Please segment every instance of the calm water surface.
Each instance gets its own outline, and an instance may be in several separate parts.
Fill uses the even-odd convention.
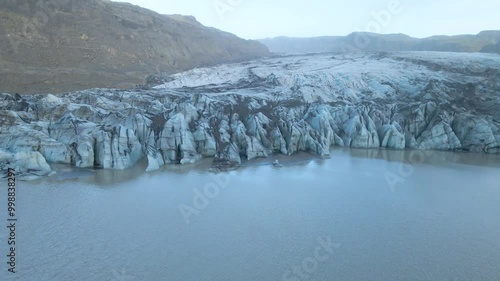
[[[500,156],[490,155],[433,152],[417,155],[399,151],[367,150],[334,150],[331,159],[303,159],[310,156],[281,157],[284,168],[278,168],[268,164],[275,159],[247,162],[243,169],[216,177],[208,172],[210,159],[191,166],[170,166],[160,172],[143,174],[143,166],[127,171],[78,171],[63,169],[57,178],[18,183],[17,275],[9,274],[5,265],[7,252],[6,231],[0,231],[1,280],[52,281],[164,281],[211,281],[218,280],[251,281],[307,280],[324,281],[408,280],[443,281],[500,281]],[[315,250],[329,237],[336,246],[330,253],[321,248],[321,260],[315,259]],[[0,189],[0,222],[6,222],[6,191]],[[192,216],[181,215],[180,206]],[[202,195],[207,187],[208,197]]]

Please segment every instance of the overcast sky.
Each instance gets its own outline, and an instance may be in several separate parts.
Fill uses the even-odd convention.
[[[297,0],[124,0],[128,2],[165,14],[176,14],[193,15],[204,25],[215,27],[235,34],[246,39],[257,39],[280,36],[303,37],[330,35],[346,35],[354,31],[379,31],[379,33],[404,33],[417,38],[439,35],[474,34],[482,30],[500,29],[500,1],[496,0],[344,0],[309,0],[305,1]]]

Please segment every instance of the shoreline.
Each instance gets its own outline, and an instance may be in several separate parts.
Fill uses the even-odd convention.
[[[415,153],[427,155],[422,164],[431,165],[445,161],[457,165],[466,165],[476,167],[481,167],[500,168],[500,154],[492,154],[452,151],[442,151],[430,150],[426,151],[409,149],[401,150],[378,148],[369,149],[355,148],[342,148],[338,147],[331,150],[331,157],[327,158],[319,157],[309,153],[303,152],[289,156],[285,155],[274,155],[267,158],[263,158],[248,160],[243,160],[241,167],[233,171],[221,172],[214,172],[210,171],[211,163],[212,159],[208,158],[203,159],[193,164],[173,164],[167,165],[158,170],[146,173],[147,161],[143,160],[135,166],[131,168],[123,170],[83,168],[78,168],[61,164],[53,164],[52,168],[57,173],[49,177],[41,177],[27,182],[36,184],[46,182],[60,182],[89,181],[105,184],[113,184],[124,182],[133,181],[144,176],[156,176],[165,173],[171,173],[182,174],[187,176],[192,173],[210,174],[240,172],[248,169],[268,167],[275,169],[286,169],[289,167],[305,165],[317,161],[328,161],[332,158],[339,157],[343,157],[347,160],[358,159],[368,159],[402,163],[406,164],[410,163],[411,155]],[[277,167],[273,165],[274,160],[278,160],[282,167]]]
[[[50,94],[31,96],[0,94],[0,169],[5,170],[11,166],[20,167],[19,176],[46,176],[52,173],[49,163],[60,163],[82,168],[128,169],[147,158],[147,170],[152,171],[173,163],[192,164],[204,158],[212,159],[212,170],[229,170],[240,167],[246,159],[264,158],[277,154],[290,155],[306,151],[322,157],[330,157],[330,148],[339,147],[470,151],[500,154],[500,113],[497,109],[498,89],[495,72],[489,70],[500,65],[500,57],[492,60],[485,57],[462,54],[419,55],[417,61],[407,60],[408,54],[387,54],[380,56],[358,54],[339,57],[320,55],[302,57],[274,58],[242,64],[225,65],[194,70],[174,75],[171,81],[154,90],[134,89],[126,90],[94,89],[56,96]],[[471,73],[467,67],[472,64],[482,67]],[[427,68],[430,63],[440,65],[439,71]]]

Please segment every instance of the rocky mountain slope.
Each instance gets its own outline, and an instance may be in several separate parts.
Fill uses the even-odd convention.
[[[169,73],[183,71],[197,67],[259,58],[269,54],[267,48],[256,41],[243,40],[231,34],[203,26],[192,17],[173,15],[162,15],[130,4],[99,0],[1,0],[0,5],[0,91],[26,93],[55,93],[99,87],[130,88],[143,83],[146,76],[162,71]]]
[[[473,152],[500,153],[500,56],[491,54],[469,54],[457,53],[408,52],[370,54],[287,56],[192,70],[169,76],[169,82],[148,90],[89,90],[61,95],[19,95],[1,94],[0,99],[0,168],[14,167],[27,177],[51,174],[50,163],[63,163],[79,167],[124,169],[132,166],[146,157],[151,171],[170,163],[193,163],[204,157],[214,157],[213,167],[216,171],[239,167],[242,158],[253,159],[278,153],[287,155],[302,151],[328,157],[332,147],[459,150]]]
[[[455,52],[480,52],[499,53],[498,47],[500,43],[500,31],[483,31],[476,35],[442,36],[434,36],[422,39],[413,38],[407,35],[401,34],[390,34],[386,35],[371,33],[353,33],[347,36],[331,36],[307,38],[295,38],[281,37],[259,40],[264,44],[273,52],[287,54],[292,54],[342,52],[379,52],[402,51],[432,51]]]

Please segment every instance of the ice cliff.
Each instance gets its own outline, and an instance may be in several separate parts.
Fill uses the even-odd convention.
[[[249,159],[264,157],[277,153],[289,155],[301,151],[328,157],[332,147],[459,150],[473,152],[500,153],[500,56],[491,54],[434,53],[429,52],[288,56],[197,69],[169,76],[166,83],[152,88],[128,90],[96,89],[57,95],[0,95],[0,169],[16,167],[25,176],[44,176],[52,173],[49,163],[61,163],[75,166],[114,169],[126,169],[147,158],[149,171],[171,163],[193,163],[204,157],[213,158],[213,170],[224,170],[239,167],[242,157]]]

